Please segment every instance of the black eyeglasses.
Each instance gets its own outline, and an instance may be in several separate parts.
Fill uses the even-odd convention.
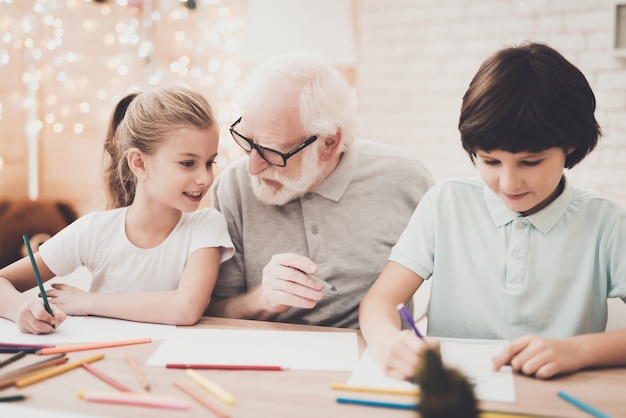
[[[254,149],[266,162],[274,166],[285,167],[288,159],[317,140],[319,136],[317,135],[312,136],[287,153],[283,153],[276,150],[255,144],[252,140],[240,134],[234,129],[236,125],[240,123],[242,118],[241,117],[230,126],[230,133],[237,144],[245,151],[249,153]]]

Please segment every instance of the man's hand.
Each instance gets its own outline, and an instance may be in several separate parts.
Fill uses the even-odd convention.
[[[263,272],[262,284],[257,291],[262,304],[267,306],[267,310],[278,314],[286,311],[292,307],[311,309],[315,307],[318,301],[323,298],[323,285],[307,275],[317,273],[317,266],[313,261],[306,257],[291,253],[275,254],[268,264],[264,267]]]

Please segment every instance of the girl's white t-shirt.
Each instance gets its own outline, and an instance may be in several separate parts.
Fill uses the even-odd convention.
[[[107,211],[93,212],[83,216],[42,244],[39,250],[41,257],[51,271],[58,276],[64,276],[71,273],[80,266],[85,266],[93,275],[90,292],[117,293],[133,293],[138,292],[175,290],[178,286],[189,255],[197,249],[211,247],[222,247],[221,263],[233,256],[234,250],[223,215],[213,208],[204,208],[188,213],[183,213],[178,223],[167,238],[157,246],[149,249],[138,248],[129,241],[125,232],[125,220],[128,207],[124,207]]]

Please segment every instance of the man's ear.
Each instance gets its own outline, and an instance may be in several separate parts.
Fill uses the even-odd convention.
[[[320,139],[324,141],[324,145],[322,148],[322,153],[320,157],[321,161],[328,161],[332,159],[337,153],[340,148],[341,143],[342,139],[342,131],[339,127],[335,134],[331,136],[325,136]]]
[[[127,161],[130,168],[133,173],[139,178],[146,175],[147,173],[146,161],[142,152],[136,148],[133,148],[128,151],[127,156]]]

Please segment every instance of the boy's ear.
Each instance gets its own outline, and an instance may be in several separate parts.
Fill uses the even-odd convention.
[[[319,140],[324,140],[323,152],[320,158],[323,161],[327,161],[332,159],[339,150],[342,139],[342,131],[339,127],[335,134],[331,136],[325,136]]]
[[[146,164],[143,153],[135,147],[129,150],[126,158],[129,166],[132,172],[138,177],[145,175],[147,171]]]
[[[566,156],[568,156],[573,153],[576,149],[575,147],[572,147],[566,150]]]

